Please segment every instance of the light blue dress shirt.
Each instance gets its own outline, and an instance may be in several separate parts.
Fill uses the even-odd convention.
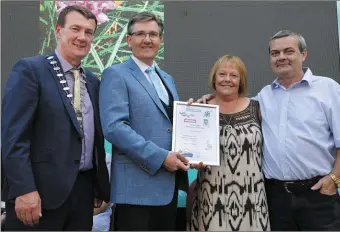
[[[264,87],[256,97],[260,104],[262,117],[262,128],[264,140],[264,151],[263,170],[266,178],[282,180],[300,180],[309,179],[316,176],[329,174],[334,166],[336,155],[336,148],[340,148],[340,85],[335,81],[329,78],[320,76],[314,76],[310,69],[304,69],[305,74],[300,82],[295,83],[288,88],[281,86],[277,78],[271,85]]]

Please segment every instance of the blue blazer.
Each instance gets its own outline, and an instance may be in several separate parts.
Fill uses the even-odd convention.
[[[147,79],[135,62],[131,58],[126,62],[112,66],[104,70],[100,88],[99,100],[101,120],[104,136],[109,142],[113,144],[113,153],[111,177],[111,202],[125,204],[148,205],[165,205],[171,202],[174,195],[175,179],[176,173],[168,172],[162,165],[171,148],[172,138],[172,124],[154,88]],[[162,70],[156,69],[159,75],[168,89],[174,100],[178,100],[178,95],[175,86],[173,78]],[[187,181],[187,176],[183,175],[182,179]]]
[[[60,83],[56,73],[46,56],[37,56],[20,59],[14,66],[5,87],[2,103],[2,121],[1,125],[2,147],[2,160],[5,171],[6,181],[3,192],[5,200],[13,200],[18,196],[37,190],[42,200],[42,207],[48,209],[57,208],[63,204],[69,195],[77,176],[82,149],[81,135],[75,112]],[[93,162],[96,175],[95,188],[95,196],[108,202],[110,193],[108,174],[105,161],[104,140],[99,119],[98,97],[99,91],[99,80],[90,72],[86,72],[87,89],[91,99],[94,111],[95,136],[94,141]],[[61,67],[57,56],[53,53],[54,58]]]

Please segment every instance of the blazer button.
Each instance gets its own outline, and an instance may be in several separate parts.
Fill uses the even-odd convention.
[[[74,162],[75,164],[79,164],[80,162],[80,160],[75,160]]]
[[[172,128],[168,128],[167,131],[167,132],[171,133],[172,132]]]

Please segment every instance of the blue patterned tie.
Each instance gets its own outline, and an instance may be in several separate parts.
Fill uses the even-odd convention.
[[[158,95],[161,100],[167,105],[169,105],[169,97],[165,89],[166,88],[162,86],[161,80],[160,78],[153,67],[149,67],[146,71],[149,75],[154,87],[155,88]]]

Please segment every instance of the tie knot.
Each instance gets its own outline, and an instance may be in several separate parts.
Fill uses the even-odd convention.
[[[151,66],[147,68],[146,71],[147,73],[151,73],[151,72],[155,71],[154,67]]]
[[[75,73],[80,73],[80,69],[78,68],[73,68],[69,70],[71,71],[70,72],[74,74]]]
[[[81,77],[81,72],[80,68],[73,68],[69,70],[73,75],[73,76],[77,81],[77,79],[81,79],[80,75]]]

